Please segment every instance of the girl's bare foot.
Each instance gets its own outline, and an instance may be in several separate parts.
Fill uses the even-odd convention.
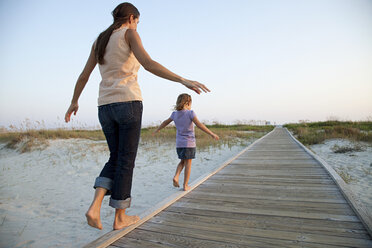
[[[92,227],[102,230],[102,225],[100,219],[100,215],[99,211],[98,213],[93,210],[89,209],[85,215],[86,216],[88,225],[90,225]]]
[[[173,180],[173,186],[176,187],[180,187],[178,180],[177,181],[174,177]]]
[[[131,225],[134,224],[140,220],[139,216],[132,216],[126,215],[122,215],[118,217],[116,217],[114,222],[113,227],[114,230],[118,230]]]
[[[183,190],[185,191],[187,191],[191,188],[187,185],[183,185]]]

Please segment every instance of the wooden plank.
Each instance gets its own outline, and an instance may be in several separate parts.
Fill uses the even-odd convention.
[[[322,219],[336,220],[343,221],[359,222],[360,220],[354,215],[333,214],[314,212],[316,213],[307,212],[293,211],[289,211],[285,209],[280,210],[272,209],[262,209],[239,207],[232,207],[231,204],[217,205],[213,205],[205,203],[200,203],[179,202],[175,202],[173,205],[177,207],[181,207],[193,209],[201,209],[213,211],[229,212],[233,212],[247,214],[265,215],[274,216],[280,216],[301,218]]]
[[[217,199],[205,199],[198,197],[185,197],[181,200],[177,202],[181,203],[198,204],[204,205],[217,204],[226,207],[230,207],[236,210],[243,209],[251,209],[270,210],[301,213],[318,213],[327,214],[350,215],[354,215],[353,210],[346,204],[337,204],[325,203],[324,202],[322,206],[319,202],[302,202],[298,201],[278,200],[277,201],[262,199],[255,199],[248,202],[244,201],[234,200],[237,198],[226,198],[221,200]],[[332,209],[326,207],[330,205],[334,205]]]
[[[273,174],[273,175],[277,174],[290,173],[295,175],[300,174],[309,174],[324,175],[328,175],[320,168],[288,168],[284,167],[280,168],[277,167],[271,168],[273,166],[267,166],[269,167],[264,166],[256,167],[249,167],[249,168],[242,166],[231,166],[225,171],[229,171],[237,173],[243,172],[247,172],[247,168],[249,170],[248,172],[253,174],[258,173]]]
[[[313,162],[311,156],[305,153],[302,154],[304,155],[297,155],[291,156],[291,152],[284,152],[281,154],[263,155],[259,152],[255,153],[245,153],[241,155],[242,156],[237,159],[240,160],[245,160],[243,159],[249,160],[247,159],[258,160],[268,158],[267,160],[276,160],[276,158],[287,157],[290,159],[292,158],[296,158],[296,156],[300,156],[300,158],[295,159],[297,160],[298,159],[308,163]],[[285,159],[280,159],[283,160]]]
[[[163,211],[162,213],[166,213],[170,212],[174,213],[192,215],[200,216],[204,216],[208,217],[212,219],[221,218],[228,218],[234,220],[245,220],[253,224],[255,221],[260,222],[268,227],[269,227],[278,223],[285,224],[289,226],[304,226],[300,228],[312,227],[317,228],[343,228],[355,230],[365,230],[365,229],[361,222],[338,221],[334,220],[326,219],[314,219],[298,218],[283,216],[270,216],[270,217],[263,215],[249,215],[242,213],[229,212],[217,211],[213,211],[206,209],[194,209],[182,207],[177,207],[172,205]]]
[[[368,239],[360,239],[347,237],[329,236],[314,234],[308,234],[301,232],[291,232],[268,230],[263,229],[245,228],[230,226],[224,230],[221,226],[210,225],[206,226],[193,224],[189,225],[185,223],[173,223],[167,222],[167,224],[146,222],[138,229],[173,234],[178,234],[182,233],[184,236],[197,237],[209,240],[236,243],[249,245],[249,243],[255,240],[265,240],[269,242],[283,240],[283,241],[296,242],[304,241],[310,243],[314,243],[330,245],[334,245],[358,247],[369,248],[372,246],[372,241]],[[277,247],[280,247],[279,243]]]
[[[248,166],[250,165],[255,166],[253,165],[260,166],[264,166],[262,165],[269,166],[273,166],[280,167],[278,166],[292,167],[296,168],[297,167],[304,167],[306,166],[312,168],[321,168],[321,167],[318,163],[306,161],[296,161],[280,160],[276,160],[273,163],[274,159],[270,160],[272,161],[265,161],[258,159],[253,159],[251,160],[247,158],[248,159],[242,160],[235,160],[230,164],[233,165],[244,165]]]
[[[157,248],[172,247],[174,246],[169,246],[163,243],[161,243],[157,241],[152,242],[151,240],[139,239],[132,238],[128,236],[125,236],[111,244],[112,248],[118,248],[116,247],[125,248]]]
[[[320,165],[313,165],[293,164],[269,164],[260,164],[262,165],[251,163],[245,163],[241,162],[239,163],[235,161],[230,164],[231,167],[234,167],[238,165],[240,166],[244,166],[247,169],[284,169],[282,168],[289,169],[322,169],[318,166]]]
[[[285,193],[277,194],[274,192],[256,191],[252,191],[244,193],[237,193],[226,191],[218,191],[208,188],[204,190],[198,192],[201,192],[213,195],[230,195],[236,197],[243,197],[247,199],[258,199],[281,200],[294,201],[317,202],[341,203],[345,202],[345,200],[342,196],[338,195],[331,195],[333,196],[325,195],[310,195],[312,196],[307,195],[291,193]]]
[[[236,162],[242,162],[244,158],[248,164],[255,163],[259,163],[259,164],[263,163],[270,164],[270,163],[277,164],[300,164],[302,163],[312,165],[316,165],[316,162],[314,161],[309,160],[309,158],[305,157],[286,156],[280,157],[282,156],[268,156],[264,157],[260,156],[247,156],[241,158]]]
[[[274,178],[264,177],[266,178],[260,177],[245,176],[237,175],[229,175],[223,174],[225,175],[216,174],[207,181],[214,180],[241,181],[245,181],[248,183],[252,183],[256,182],[272,184],[270,183],[278,183],[299,184],[304,184],[308,185],[313,184],[328,184],[335,185],[334,181],[329,178],[325,179],[308,179],[286,178]]]
[[[355,241],[363,243],[363,240],[369,239],[369,235],[365,233],[360,235],[355,234],[353,235],[340,235],[335,235],[335,233],[329,233],[326,236],[325,232],[321,233],[308,233],[301,229],[301,231],[293,229],[289,231],[283,229],[263,228],[243,226],[239,226],[234,223],[231,225],[225,224],[217,225],[214,223],[209,222],[205,222],[198,220],[189,220],[185,218],[181,219],[171,218],[167,218],[165,222],[161,217],[155,218],[149,220],[150,223],[159,224],[169,225],[173,227],[190,228],[196,228],[200,230],[205,230],[218,232],[220,233],[237,234],[260,237],[267,238],[280,238],[284,239],[293,240],[300,234],[314,239],[310,242],[316,242],[328,244],[332,244],[337,245],[336,243],[324,242],[328,239],[338,240],[338,242],[345,242],[350,243]]]
[[[326,203],[347,203],[347,201],[342,197],[337,197],[329,198],[331,197],[319,198],[312,198],[297,196],[292,197],[287,195],[286,196],[274,194],[270,196],[271,195],[264,194],[266,195],[258,194],[250,194],[231,192],[226,193],[218,192],[207,192],[199,190],[195,192],[192,193],[197,194],[202,194],[207,195],[211,197],[218,197],[216,196],[226,197],[239,198],[248,201],[256,199],[263,199],[276,201],[279,200],[294,201],[305,202]]]
[[[317,191],[311,190],[311,188],[299,190],[295,190],[290,188],[276,188],[275,191],[271,190],[266,190],[265,188],[257,187],[250,187],[242,188],[234,187],[234,185],[222,185],[216,184],[212,187],[207,187],[210,186],[205,184],[199,186],[198,189],[202,192],[212,192],[219,193],[217,192],[225,193],[252,194],[275,195],[283,197],[289,196],[296,197],[294,196],[305,197],[303,196],[310,197],[317,197],[321,198],[323,197],[338,198],[343,197],[339,191],[327,190]]]
[[[236,174],[238,176],[250,177],[250,175],[263,175],[268,176],[273,175],[271,176],[282,175],[287,173],[288,178],[292,178],[295,176],[306,176],[306,175],[326,177],[332,181],[330,176],[319,168],[311,168],[299,167],[295,168],[287,167],[288,168],[282,167],[278,167],[274,165],[267,166],[265,165],[253,166],[249,166],[243,165],[239,167],[232,166],[228,170],[224,170],[220,175],[221,176],[232,174]]]
[[[144,229],[140,228],[133,232],[127,234],[129,237],[134,238],[148,240],[146,239],[156,240],[162,243],[169,244],[176,244],[171,247],[204,247],[208,248],[221,247],[245,247],[243,248],[252,247],[296,247],[294,246],[287,246],[294,243],[286,241],[282,242],[279,241],[277,246],[275,246],[274,242],[270,240],[258,239],[258,240],[253,238],[249,239],[244,242],[240,241],[238,236],[236,234],[237,239],[225,237],[221,237],[216,239],[210,240],[208,233],[206,234],[203,233],[199,234],[191,231],[186,233],[178,230],[162,230],[154,231],[148,228]],[[198,242],[198,244],[203,246],[195,246],[190,244],[190,241]],[[210,243],[216,244],[216,246],[205,245],[205,242]],[[181,240],[182,243],[177,243],[176,239],[177,240]],[[185,239],[187,241],[184,241],[181,239]],[[189,244],[189,246],[185,245]],[[246,245],[249,244],[249,246]]]
[[[239,183],[235,181],[236,182],[223,182],[219,180],[208,180],[210,181],[204,183],[204,186],[219,187],[225,187],[236,188],[240,190],[251,189],[256,189],[277,190],[282,190],[307,191],[328,191],[335,192],[333,191],[339,192],[339,190],[336,185],[319,185],[317,186],[313,185],[310,189],[308,186],[298,185],[291,185],[279,184],[275,185],[261,184],[251,184],[244,182]]]
[[[250,150],[246,151],[243,155],[255,154],[259,154],[263,156],[270,155],[277,155],[288,154],[290,153],[294,155],[304,155],[308,156],[308,154],[303,152],[304,151],[299,148],[295,148],[297,149],[289,149],[286,151],[282,150],[276,151],[274,151],[270,149],[263,150],[259,151],[255,150]]]
[[[300,160],[301,161],[305,161],[309,159],[311,157],[308,155],[293,155],[289,154],[275,155],[268,155],[264,156],[260,154],[251,154],[244,156],[240,159],[244,159],[245,158],[251,160],[263,160],[265,161],[270,160],[289,161],[296,160],[296,161]]]
[[[333,211],[333,209],[337,210],[342,209],[348,212],[348,213],[353,211],[347,202],[339,203],[320,202],[304,201],[283,200],[279,199],[248,199],[244,197],[238,196],[213,194],[208,194],[196,191],[183,197],[180,201],[186,201],[186,199],[193,199],[202,202],[206,201],[211,202],[216,202],[217,205],[220,202],[242,203],[252,205],[256,204],[257,206],[260,205],[266,206],[271,208],[292,207],[303,208],[303,212],[307,208],[316,209],[317,211],[324,209],[328,211]]]
[[[305,181],[295,180],[289,180],[281,179],[281,180],[269,178],[271,179],[266,179],[255,178],[250,180],[245,179],[233,178],[210,178],[207,182],[225,184],[223,183],[230,184],[234,184],[255,185],[261,185],[282,186],[280,185],[287,186],[293,186],[312,187],[331,186],[335,186],[334,182],[329,180],[327,182],[326,180],[317,182],[311,181],[303,182]]]
[[[266,218],[265,216],[255,215],[249,218],[230,218],[226,216],[213,216],[213,219],[209,216],[179,212],[163,211],[161,215],[153,217],[149,222],[159,223],[178,222],[194,223],[197,225],[206,223],[228,228],[228,225],[245,228],[253,228],[271,230],[279,230],[291,232],[297,232],[300,230],[306,233],[313,233],[332,236],[337,236],[368,239],[369,236],[361,224],[357,225],[343,225],[340,227],[336,226],[334,222],[303,219],[288,218],[282,217]]]
[[[216,242],[221,243],[226,243],[234,245],[242,245],[245,247],[298,247],[296,241],[280,240],[265,238],[248,236],[244,236],[236,234],[229,234],[219,233],[214,231],[204,230],[202,231],[195,228],[186,228],[171,226],[162,225],[162,224],[145,223],[139,230],[153,231],[165,234],[174,235],[178,235],[182,234],[182,236],[202,240],[207,240]]]
[[[196,247],[200,248],[207,247],[205,248],[216,247],[226,248],[224,247],[238,248],[245,247],[245,246],[223,242],[217,242],[204,239],[199,239],[191,237],[184,236],[182,232],[177,234],[173,233],[171,234],[151,231],[138,229],[136,232],[132,232],[128,234],[123,238],[128,237],[133,239],[144,240],[149,241],[163,245],[159,247]]]
[[[238,173],[229,171],[225,171],[220,175],[235,176],[248,176],[272,178],[283,178],[283,179],[287,178],[306,179],[328,179],[332,178],[328,175],[311,175],[301,174],[293,175],[291,174],[285,175],[286,174],[278,175],[279,174],[273,175],[263,173],[259,174],[261,173],[252,174],[248,172],[244,172]]]
[[[244,154],[248,154],[252,152],[303,152],[303,150],[299,147],[288,149],[290,148],[286,149],[274,149],[270,147],[265,147],[265,149],[260,149],[262,150],[256,149],[253,147],[252,148],[245,152]]]
[[[258,169],[236,168],[229,168],[225,170],[224,171],[221,175],[228,174],[232,174],[252,176],[260,176],[258,175],[267,176],[281,176],[294,177],[298,176],[300,177],[311,176],[324,177],[329,178],[329,175],[328,175],[321,171],[314,171],[303,169],[298,169],[290,170],[292,169],[272,170]]]

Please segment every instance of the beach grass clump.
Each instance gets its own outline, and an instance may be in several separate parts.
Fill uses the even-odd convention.
[[[352,177],[349,173],[342,170],[338,170],[337,172],[340,176],[345,182],[345,183],[349,184],[351,182],[356,180],[356,179]]]
[[[4,132],[0,133],[0,142],[5,143],[7,148],[15,149],[21,152],[28,152],[35,149],[44,149],[48,144],[48,140],[55,139],[66,139],[75,138],[95,140],[106,140],[102,130],[79,130],[63,129],[61,128],[52,130],[44,129],[28,129],[24,131],[16,132]],[[195,132],[198,148],[203,149],[209,146],[220,147],[226,145],[229,147],[239,144],[246,144],[244,141],[251,139],[260,137],[275,127],[271,126],[262,126],[240,125],[232,125],[231,128],[227,125],[218,124],[209,126],[211,130],[220,136],[220,141],[216,141],[206,134],[197,128],[195,128]],[[169,127],[165,128],[159,133],[154,136],[152,134],[157,127],[149,127],[141,129],[141,143],[149,143],[161,145],[163,143],[175,142],[176,134],[176,129],[173,125]]]
[[[48,140],[53,139],[60,139],[79,138],[95,140],[104,140],[105,138],[103,132],[100,130],[69,130],[65,129],[47,130],[48,129],[40,130],[33,129],[21,132],[8,132],[0,133],[0,142],[5,143],[7,148],[15,149],[22,153],[37,149],[41,150],[48,146]]]
[[[348,146],[338,146],[337,144],[335,145],[330,149],[335,153],[343,153],[360,152],[365,150],[361,147],[363,146],[358,145]]]
[[[362,169],[365,174],[365,175],[372,176],[372,169],[370,168],[362,168]]]
[[[302,123],[294,124],[289,124],[283,125],[287,128],[293,132],[294,134],[303,144],[310,145],[322,143],[328,139],[337,139],[335,138],[347,139],[351,141],[362,141],[372,143],[372,121],[357,122],[345,121],[347,122],[335,121],[327,121],[325,122]]]
[[[309,145],[321,143],[326,139],[326,136],[324,132],[316,132],[315,130],[304,127],[298,127],[293,130],[294,133],[297,137],[301,143],[305,144],[309,144]]]
[[[47,140],[34,138],[31,136],[27,136],[23,137],[21,136],[17,136],[9,142],[6,146],[8,148],[14,149],[18,150],[21,153],[29,152],[33,150],[41,150],[45,149],[48,145],[48,144]]]

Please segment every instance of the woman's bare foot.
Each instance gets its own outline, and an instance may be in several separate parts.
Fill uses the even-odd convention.
[[[113,225],[113,229],[116,230],[118,230],[131,225],[134,224],[140,220],[139,216],[132,216],[126,215],[122,215],[117,218],[116,217]]]
[[[176,187],[180,187],[179,183],[177,179],[173,178],[173,186]]]
[[[183,190],[185,191],[187,191],[191,188],[187,185],[183,185]]]
[[[99,211],[98,213],[93,210],[89,209],[85,215],[86,216],[88,225],[90,225],[92,227],[102,230],[102,225],[100,219],[100,215]]]

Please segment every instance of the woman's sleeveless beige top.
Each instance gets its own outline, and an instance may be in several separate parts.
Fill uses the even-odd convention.
[[[140,64],[134,55],[124,38],[127,27],[123,27],[113,31],[105,50],[104,59],[104,64],[99,64],[99,68],[102,79],[99,89],[98,106],[118,102],[124,102],[137,100],[142,101],[141,91],[137,79],[137,73],[140,67]]]

